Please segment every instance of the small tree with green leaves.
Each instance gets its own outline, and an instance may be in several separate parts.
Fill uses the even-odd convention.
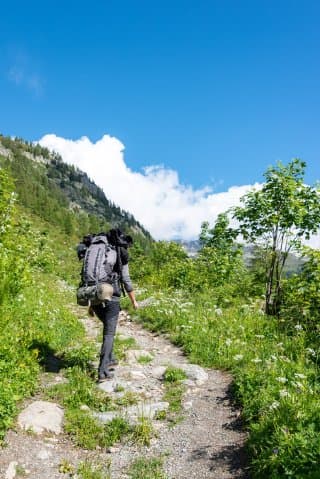
[[[218,286],[235,277],[236,272],[241,274],[243,264],[242,261],[242,250],[239,244],[236,243],[236,238],[238,234],[237,230],[229,226],[228,212],[218,214],[217,220],[211,229],[208,222],[204,222],[201,228],[201,232],[199,237],[202,247],[196,260],[199,270],[202,274],[202,283],[207,283],[207,287]]]
[[[316,233],[320,225],[320,193],[318,188],[310,186],[304,184],[304,176],[306,163],[298,159],[294,159],[287,165],[278,162],[276,167],[270,167],[264,175],[266,180],[261,189],[251,191],[241,198],[242,206],[234,208],[234,217],[239,221],[239,231],[245,240],[263,246],[265,254],[265,278],[266,282],[265,297],[265,310],[267,314],[278,315],[280,306],[282,282],[284,267],[290,250],[299,248],[302,238],[309,239],[312,234]]]

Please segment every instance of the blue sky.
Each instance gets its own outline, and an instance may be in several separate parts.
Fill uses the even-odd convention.
[[[3,6],[0,36],[0,132],[34,141],[49,133],[75,140],[86,135],[93,143],[106,134],[117,137],[125,146],[125,160],[128,167],[139,172],[143,166],[161,164],[178,172],[181,184],[201,188],[209,184],[219,193],[234,185],[251,184],[262,179],[263,170],[278,160],[286,162],[295,156],[302,157],[308,164],[306,180],[311,183],[320,178],[320,137],[319,133],[320,119],[320,5],[319,1],[174,0],[72,1],[12,1]]]

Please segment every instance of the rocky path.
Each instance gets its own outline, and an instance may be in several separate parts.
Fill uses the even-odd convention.
[[[94,414],[98,420],[105,423],[120,415],[133,424],[143,420],[152,424],[152,437],[148,446],[132,440],[113,445],[108,451],[97,450],[89,451],[75,447],[63,430],[63,410],[58,407],[52,413],[54,417],[52,425],[48,426],[46,403],[41,401],[41,396],[29,399],[18,419],[16,429],[7,433],[7,446],[0,451],[0,477],[7,479],[22,477],[33,479],[76,477],[74,473],[79,462],[89,459],[103,463],[111,462],[111,479],[129,479],[128,468],[136,458],[162,457],[164,471],[168,479],[207,478],[215,479],[246,478],[243,444],[246,435],[241,431],[239,413],[232,405],[229,395],[231,376],[219,371],[204,369],[190,363],[180,350],[163,337],[146,331],[125,313],[121,313],[117,336],[122,339],[134,338],[135,344],[126,351],[126,357],[116,369],[114,379],[96,386],[112,397],[118,399],[130,394],[136,398],[135,404],[123,406],[120,410]],[[182,395],[181,410],[173,413],[163,377],[167,368],[184,371],[186,379],[181,380]],[[89,339],[96,340],[101,328],[99,322],[87,317],[82,319]],[[48,384],[58,383],[65,380],[61,372],[44,373],[43,383]],[[30,407],[39,409],[30,412]]]

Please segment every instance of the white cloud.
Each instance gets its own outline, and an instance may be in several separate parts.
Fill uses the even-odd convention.
[[[105,134],[97,143],[92,143],[86,136],[74,141],[51,134],[43,137],[38,143],[59,153],[67,163],[75,165],[87,173],[92,180],[104,190],[106,197],[135,216],[150,232],[155,239],[171,239],[175,238],[192,239],[199,237],[201,222],[208,220],[211,224],[216,219],[217,215],[232,206],[239,204],[239,198],[254,186],[259,188],[259,184],[253,185],[233,186],[225,192],[213,193],[210,188],[197,189],[181,184],[177,172],[160,166],[147,166],[142,173],[133,171],[124,163],[124,145],[116,138]],[[319,236],[313,240],[313,245],[319,247]]]

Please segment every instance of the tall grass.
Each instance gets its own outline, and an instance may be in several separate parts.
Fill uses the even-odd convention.
[[[274,318],[264,316],[256,302],[245,304],[232,304],[227,298],[224,305],[218,307],[212,293],[198,295],[187,301],[182,293],[170,293],[170,295],[159,294],[156,303],[139,311],[139,317],[148,328],[168,332],[175,343],[181,346],[193,361],[205,366],[225,368],[233,372],[235,397],[241,402],[243,409],[243,417],[250,433],[248,443],[251,460],[253,477],[278,479],[290,477],[295,478],[317,477],[320,460],[320,445],[319,370],[318,366],[319,352],[308,347],[305,331],[299,323],[289,327]]]

